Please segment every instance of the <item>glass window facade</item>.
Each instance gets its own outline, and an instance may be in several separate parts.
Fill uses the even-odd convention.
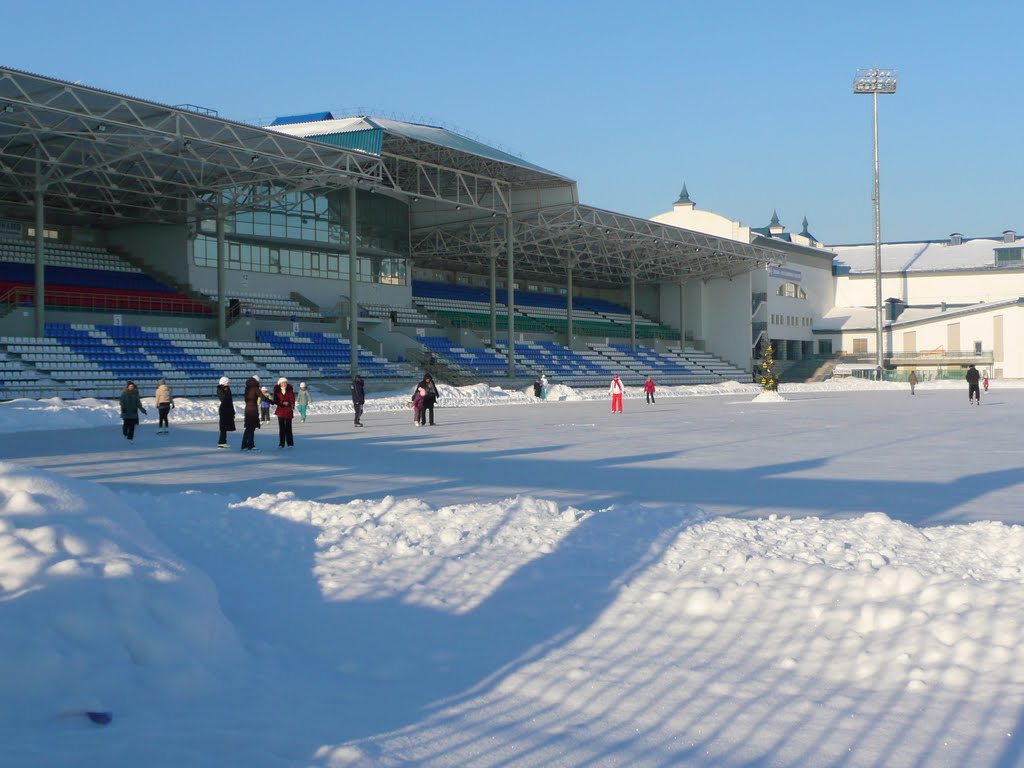
[[[349,256],[349,194],[347,190],[337,190],[327,193],[286,193],[262,207],[237,212],[225,220],[226,269],[342,280],[347,280]],[[408,285],[409,217],[407,204],[387,196],[359,190],[357,194],[357,281],[399,285]],[[194,244],[193,261],[197,266],[216,267],[216,222],[209,218],[202,221]]]

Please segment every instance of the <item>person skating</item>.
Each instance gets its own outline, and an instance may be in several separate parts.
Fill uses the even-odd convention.
[[[986,394],[989,388],[989,380],[987,375],[983,378],[982,383],[982,387]]]
[[[141,398],[134,382],[128,381],[120,397],[121,416],[123,421],[122,433],[131,443],[134,439],[135,429],[139,422],[139,412],[146,414],[146,409],[142,406]]]
[[[167,434],[169,431],[169,426],[168,417],[170,409],[174,407],[174,402],[172,392],[165,379],[161,378],[155,393],[155,402],[158,411],[159,421],[157,433]]]
[[[432,379],[431,374],[426,373],[422,381],[419,383],[418,388],[422,388],[425,393],[422,399],[422,404],[420,412],[419,422],[421,426],[426,425],[429,413],[429,425],[434,427],[434,405],[439,396],[439,393]]]
[[[542,374],[540,378],[541,389],[540,396],[542,400],[546,400],[548,393],[549,387],[549,383],[546,374]]]
[[[965,377],[968,383],[969,393],[969,403],[976,404],[980,405],[980,386],[979,388],[980,375],[975,366],[973,364],[969,366]]]
[[[421,417],[424,399],[426,395],[426,389],[421,385],[417,385],[417,387],[413,394],[410,404],[414,411],[414,418],[413,422],[415,426],[421,426]]]
[[[645,382],[644,389],[647,404],[653,404],[655,401],[655,391],[656,389],[655,384],[650,376],[649,376]]]
[[[615,374],[609,388],[609,392],[611,395],[611,409],[612,413],[622,413],[623,405],[623,399],[624,387],[620,380],[618,374]]]
[[[260,392],[260,397],[259,406],[260,410],[261,424],[266,424],[270,422],[271,409],[272,403],[272,395],[266,387],[261,387]]]
[[[354,426],[358,427],[362,427],[361,418],[364,408],[365,400],[365,384],[363,379],[358,373],[353,380],[352,387],[352,399],[354,411]]]
[[[260,379],[258,375],[254,375],[246,380],[244,392],[244,427],[241,450],[259,452],[255,445],[254,438],[255,430],[260,428],[259,402],[260,398]]]
[[[273,394],[276,409],[275,413],[278,419],[279,429],[279,449],[294,447],[292,426],[296,396],[294,390],[285,377],[280,377]]]
[[[223,449],[228,449],[227,432],[236,431],[235,422],[235,414],[232,394],[230,388],[230,379],[225,376],[220,378],[217,388],[217,394],[219,401],[219,435],[217,447]]]
[[[302,422],[306,422],[307,410],[312,401],[307,386],[305,382],[300,382],[299,386],[299,390],[296,394],[295,406],[300,416]]]
[[[914,395],[916,386],[918,382],[918,378],[915,371],[911,371],[911,372],[908,378],[908,382],[910,386],[911,390],[911,394]]]

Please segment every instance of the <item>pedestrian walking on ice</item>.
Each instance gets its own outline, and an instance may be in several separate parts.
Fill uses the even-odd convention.
[[[259,452],[254,443],[255,430],[260,428],[259,402],[260,398],[260,379],[258,375],[254,375],[246,380],[244,394],[244,427],[241,450]]]
[[[128,381],[120,397],[121,416],[123,421],[122,433],[131,443],[134,439],[135,429],[139,422],[139,412],[146,414],[147,412],[142,404],[140,395],[133,381]]]
[[[307,386],[305,382],[300,382],[299,386],[299,390],[296,394],[296,409],[298,410],[302,422],[306,422],[307,409],[312,403],[312,401]]]
[[[361,418],[363,412],[365,401],[365,387],[363,378],[358,373],[353,380],[351,393],[354,411],[354,426],[358,427],[362,427]]]
[[[294,390],[285,377],[280,377],[274,391],[274,401],[276,408],[275,413],[278,419],[279,427],[279,449],[294,447],[292,427],[296,397]]]
[[[650,376],[649,376],[645,382],[644,389],[646,396],[646,400],[647,404],[653,404],[655,401],[655,391],[656,389],[655,384]]]
[[[217,394],[219,401],[218,413],[219,417],[219,435],[217,447],[223,449],[228,448],[227,439],[227,432],[236,431],[235,420],[235,414],[232,394],[230,388],[230,379],[225,376],[220,378],[217,388]]]
[[[174,407],[174,402],[172,393],[164,378],[161,378],[155,393],[155,403],[158,411],[159,421],[157,434],[165,434],[169,433],[169,426],[168,417],[170,409]]]
[[[618,375],[619,374],[615,374],[609,388],[609,392],[611,395],[611,409],[612,413],[622,413],[624,387]]]
[[[982,383],[982,388],[983,388],[985,392],[987,392],[989,388],[989,380],[987,376],[987,375],[983,378]]]
[[[911,371],[911,372],[908,378],[908,382],[911,390],[911,394],[914,395],[916,386],[918,382],[918,378],[915,371]]]
[[[969,403],[980,405],[980,386],[979,388],[980,375],[975,366],[973,364],[969,366],[965,377],[968,383],[969,393]]]

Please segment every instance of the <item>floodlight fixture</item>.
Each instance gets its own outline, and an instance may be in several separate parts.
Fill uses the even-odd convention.
[[[873,192],[875,259],[875,277],[876,373],[880,379],[883,371],[883,320],[881,266],[880,195],[879,172],[878,107],[878,94],[895,94],[897,83],[897,69],[868,68],[857,70],[853,86],[853,94],[870,94],[873,98],[874,188]]]
[[[11,104],[6,104],[3,108],[3,112],[7,113],[11,113],[15,112],[15,107]]]

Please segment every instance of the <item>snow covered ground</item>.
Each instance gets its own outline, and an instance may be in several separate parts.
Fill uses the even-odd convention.
[[[547,402],[487,387],[443,388],[435,427],[413,427],[405,393],[371,397],[362,429],[353,427],[350,402],[317,401],[290,451],[276,449],[276,425],[257,434],[258,454],[216,450],[213,402],[178,400],[169,435],[155,435],[153,407],[131,446],[121,437],[117,410],[108,402],[13,401],[0,408],[0,763],[15,766],[574,766],[1024,766],[1024,472],[1018,447],[1024,388],[1002,381],[973,409],[961,383],[921,384],[913,397],[905,385],[842,381],[783,388],[780,398],[761,398],[751,385],[660,389],[655,406],[628,389],[624,415],[609,414],[606,392],[555,388]],[[93,724],[86,711],[112,713],[110,725]]]

